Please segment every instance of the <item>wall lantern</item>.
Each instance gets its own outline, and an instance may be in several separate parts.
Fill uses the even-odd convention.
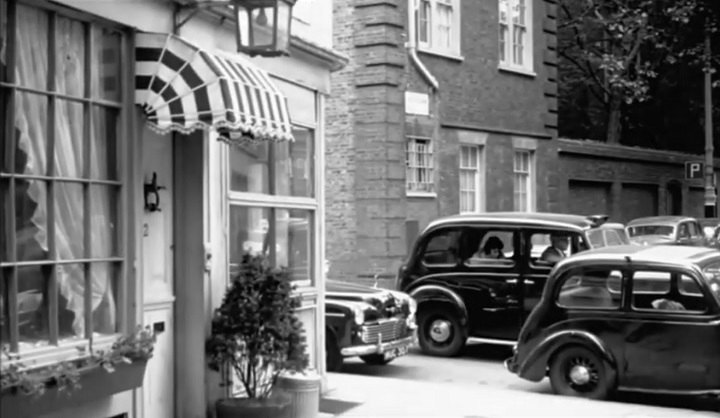
[[[291,31],[292,9],[297,0],[207,0],[178,4],[175,14],[174,34],[178,34],[178,30],[200,10],[205,9],[221,9],[223,18],[226,11],[232,11],[236,20],[235,25],[237,51],[245,53],[251,56],[259,55],[267,57],[289,55],[289,51]],[[186,17],[181,17],[182,11],[187,11]]]
[[[237,20],[236,27],[236,35],[238,52],[244,52],[250,55],[273,56],[288,55],[291,31],[292,9],[297,0],[230,0],[235,10]]]

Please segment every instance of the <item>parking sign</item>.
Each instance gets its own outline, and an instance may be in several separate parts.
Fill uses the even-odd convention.
[[[702,179],[704,175],[704,163],[697,161],[689,161],[685,163],[685,179]]]

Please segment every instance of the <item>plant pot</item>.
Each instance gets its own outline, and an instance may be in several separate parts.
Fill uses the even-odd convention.
[[[303,373],[283,373],[278,376],[277,382],[275,388],[290,398],[290,406],[287,418],[316,418],[319,414],[320,391],[321,379],[317,373],[308,371]]]
[[[79,383],[80,387],[70,392],[64,391],[58,391],[57,387],[53,386],[48,387],[42,395],[38,396],[25,395],[10,389],[3,391],[0,395],[0,415],[4,418],[17,418],[34,417],[51,412],[56,412],[71,407],[79,406],[87,402],[93,401],[142,386],[148,360],[136,360],[130,364],[122,363],[115,366],[115,370],[111,373],[99,366],[91,368],[81,372]]]
[[[227,398],[218,400],[216,404],[216,412],[217,418],[287,418],[287,414],[290,406],[290,400],[286,397],[273,397],[265,399],[241,398]]]

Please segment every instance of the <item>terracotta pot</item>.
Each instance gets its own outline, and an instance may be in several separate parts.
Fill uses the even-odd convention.
[[[148,360],[137,360],[130,364],[121,363],[115,366],[115,371],[110,373],[100,366],[94,367],[82,372],[79,381],[80,387],[68,393],[58,391],[57,387],[51,386],[40,396],[30,396],[17,393],[11,389],[4,391],[0,394],[0,416],[4,418],[17,418],[34,417],[52,412],[56,412],[71,407],[79,406],[85,403],[101,399],[108,396],[142,386]]]
[[[216,410],[217,418],[287,418],[290,405],[290,400],[286,397],[271,397],[273,398],[261,399],[239,398],[227,398],[218,400],[216,404]]]

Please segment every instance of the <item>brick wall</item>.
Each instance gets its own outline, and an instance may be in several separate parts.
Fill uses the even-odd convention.
[[[599,209],[605,209],[612,219],[619,222],[626,222],[636,217],[658,215],[672,214],[671,190],[676,184],[681,197],[679,212],[686,216],[703,217],[703,180],[684,180],[684,161],[702,160],[702,156],[614,145],[591,141],[579,141],[562,139],[558,141],[559,155],[559,162],[557,173],[561,180],[561,199],[568,202],[568,208],[577,213],[584,214],[598,213]],[[598,201],[601,195],[597,192],[592,200],[587,194],[579,191],[582,186],[592,184],[608,189],[607,199],[602,202]],[[720,162],[716,162],[716,167],[720,166]]]
[[[405,69],[404,31],[407,0],[334,0],[333,4],[334,22],[334,48],[350,57],[350,65],[331,76],[332,95],[327,102],[326,204],[327,232],[327,257],[331,264],[330,278],[350,279],[367,278],[378,272],[385,275],[396,270],[405,251],[404,222],[406,218],[404,203],[405,171],[404,109]]]

